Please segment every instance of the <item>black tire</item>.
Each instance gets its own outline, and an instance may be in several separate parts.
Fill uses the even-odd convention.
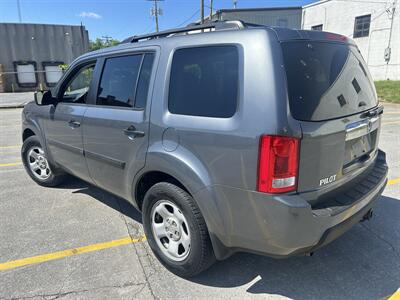
[[[156,256],[165,267],[173,273],[182,277],[191,277],[196,275],[207,269],[215,262],[215,258],[206,224],[204,219],[197,205],[191,196],[185,191],[172,183],[166,182],[162,182],[156,184],[149,189],[145,196],[142,209],[142,216],[145,233],[149,244],[152,250]],[[155,239],[152,228],[152,210],[154,205],[161,200],[167,200],[176,205],[183,214],[187,221],[190,232],[190,251],[187,257],[181,261],[174,261],[167,257],[160,248]]]
[[[49,164],[50,173],[48,178],[44,179],[41,179],[36,176],[35,175],[29,166],[28,158],[28,154],[31,149],[39,147],[44,151],[44,149],[39,140],[36,136],[31,136],[25,140],[23,144],[21,149],[21,153],[22,161],[26,171],[31,178],[37,183],[42,186],[48,187],[52,187],[56,186],[60,184],[64,181],[66,177],[66,173],[53,166]],[[47,153],[44,153],[45,158]]]

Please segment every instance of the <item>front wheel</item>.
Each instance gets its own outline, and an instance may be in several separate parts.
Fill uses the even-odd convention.
[[[143,205],[143,223],[145,232],[150,246],[154,253],[164,266],[172,272],[183,277],[190,277],[200,273],[212,265],[215,260],[207,228],[203,217],[192,197],[187,192],[173,184],[168,182],[163,182],[155,184],[146,194]]]
[[[31,136],[25,140],[22,146],[21,153],[23,164],[28,174],[34,181],[40,185],[49,187],[59,185],[63,181],[65,177],[65,173],[59,170],[57,170],[52,166],[48,163],[47,157],[41,144],[39,140],[36,136]]]

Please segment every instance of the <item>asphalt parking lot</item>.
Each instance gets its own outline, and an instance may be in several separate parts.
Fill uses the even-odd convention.
[[[281,260],[248,254],[237,254],[226,260],[218,263],[201,275],[190,280],[181,279],[165,270],[154,257],[143,237],[140,214],[126,202],[80,180],[74,179],[58,188],[44,188],[37,185],[26,174],[20,161],[21,130],[20,125],[21,109],[0,109],[0,299],[112,299],[183,298],[240,299],[256,297],[278,299],[386,299],[400,287],[400,105],[385,104],[385,110],[380,141],[380,146],[387,154],[390,181],[375,209],[372,220],[359,224],[339,239],[318,251],[311,257],[297,257]]]

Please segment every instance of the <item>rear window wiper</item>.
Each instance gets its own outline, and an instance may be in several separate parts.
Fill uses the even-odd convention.
[[[379,115],[383,113],[384,107],[382,106],[380,106],[372,110],[365,112],[361,117],[365,118],[366,117],[374,117]]]

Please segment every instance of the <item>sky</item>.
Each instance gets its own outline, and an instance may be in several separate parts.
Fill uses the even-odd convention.
[[[78,25],[82,22],[89,32],[89,38],[93,40],[98,37],[108,36],[120,40],[132,35],[148,33],[155,31],[155,21],[150,15],[150,10],[153,2],[146,0],[19,0],[20,4],[22,20],[23,23],[37,23]],[[164,0],[159,2],[159,7],[163,10],[163,15],[159,17],[160,30],[183,26],[200,18],[200,0]],[[314,0],[237,0],[237,8],[260,7],[301,6],[317,1]],[[0,0],[0,22],[19,22],[17,0]],[[233,8],[233,0],[213,0],[213,9]],[[209,0],[204,0],[205,6],[205,15],[209,14]]]

